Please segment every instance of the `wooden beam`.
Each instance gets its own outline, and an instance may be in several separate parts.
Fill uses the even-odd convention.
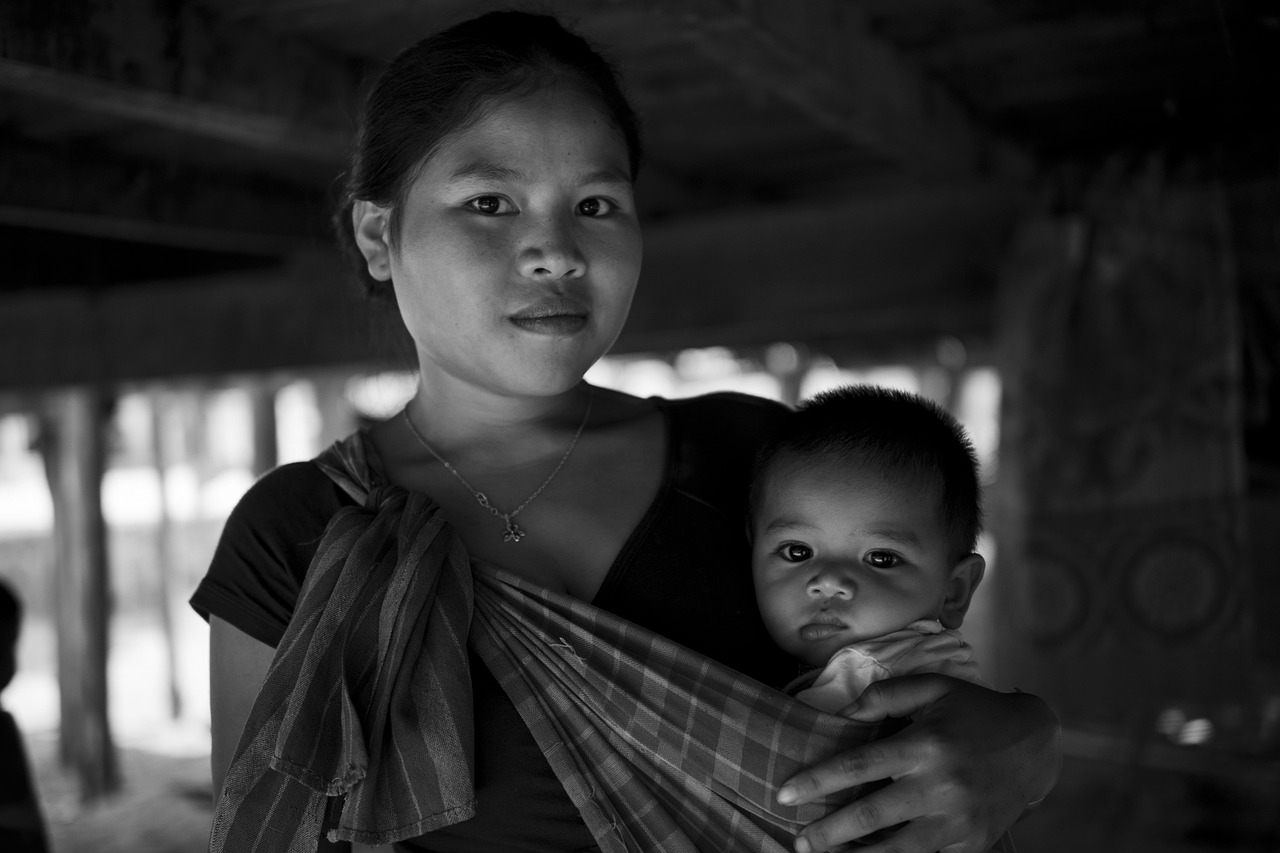
[[[992,281],[1003,241],[1023,199],[1016,192],[986,184],[915,190],[845,203],[745,210],[667,222],[647,229],[645,263],[631,318],[615,351],[630,352],[721,344],[749,345],[774,341],[868,341],[880,346],[911,340],[926,342],[941,334],[986,336],[991,330]],[[268,271],[93,291],[66,289],[14,294],[0,300],[0,389],[14,390],[91,380],[103,382],[348,364],[411,364],[407,338],[397,319],[385,316],[376,328],[365,299],[342,275],[343,265],[323,253],[296,265]]]
[[[0,59],[0,91],[139,125],[147,125],[284,157],[298,159],[328,167],[341,161],[343,151],[350,138],[350,132],[314,126],[300,120],[199,101],[165,92],[149,91],[40,67],[32,64]]]
[[[325,237],[323,194],[294,184],[257,177],[223,174],[173,163],[163,163],[64,146],[41,146],[0,142],[0,224],[42,229],[150,244],[255,255],[280,256],[290,254],[311,240]]]
[[[991,333],[995,270],[1005,238],[1025,200],[1020,192],[989,184],[967,184],[902,191],[850,202],[750,210],[688,219],[647,228],[645,270],[619,349],[636,351],[716,344],[752,344],[778,340],[815,341],[865,340],[875,347],[949,334],[982,336]]]
[[[326,365],[390,362],[398,357],[396,330],[382,333],[371,318],[363,296],[338,271],[346,267],[330,254],[269,270],[99,289],[47,288],[0,296],[0,352],[12,360],[0,366],[0,387],[15,390],[89,381],[103,383]]]
[[[871,33],[856,6],[839,0],[819,0],[803,3],[779,0],[656,0],[650,7],[673,18],[683,36],[754,89],[770,93],[786,101],[820,125],[844,135],[851,143],[900,165],[905,172],[933,176],[967,177],[983,173],[1026,175],[1030,168],[1025,156],[978,129],[948,92],[905,58],[889,43]]]
[[[329,166],[340,161],[352,129],[352,112],[364,64],[296,40],[219,18],[195,3],[146,2],[118,3],[97,0],[8,0],[0,6],[0,92],[154,128],[162,128],[272,155]]]

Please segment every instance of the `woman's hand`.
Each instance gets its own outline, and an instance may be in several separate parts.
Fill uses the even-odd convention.
[[[796,804],[871,781],[893,779],[889,784],[807,826],[795,842],[797,853],[817,853],[888,827],[898,827],[860,850],[864,853],[935,853],[976,853],[993,845],[1029,804],[1044,797],[1056,782],[1061,760],[1057,718],[1041,699],[1026,693],[1001,693],[947,676],[928,673],[875,682],[843,715],[867,723],[891,717],[913,718],[911,725],[888,737],[845,752],[792,777],[778,792],[779,803]]]

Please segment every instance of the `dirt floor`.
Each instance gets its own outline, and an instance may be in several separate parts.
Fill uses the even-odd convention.
[[[1013,829],[1019,853],[1074,853],[1081,850],[1121,853],[1269,853],[1280,850],[1280,820],[1274,811],[1274,789],[1253,791],[1251,797],[1225,796],[1221,785],[1216,796],[1206,794],[1204,780],[1194,783],[1184,775],[1140,772],[1141,779],[1127,779],[1111,764],[1067,759],[1057,791]],[[198,853],[205,850],[212,809],[206,756],[166,754],[132,745],[120,749],[123,790],[104,804],[83,806],[75,779],[58,766],[53,734],[27,735],[28,750],[42,800],[53,853]]]
[[[82,805],[75,777],[58,766],[56,738],[47,733],[27,737],[28,752],[44,812],[53,853],[197,853],[206,849],[212,809],[207,756],[177,756],[128,746],[120,750],[122,791],[99,805]]]

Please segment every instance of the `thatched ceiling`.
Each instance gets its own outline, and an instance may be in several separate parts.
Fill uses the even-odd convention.
[[[655,236],[646,275],[678,271],[698,246],[668,249],[714,233],[727,242],[709,249],[712,256],[755,243],[749,263],[787,269],[786,246],[767,245],[773,222],[803,239],[806,221],[827,210],[838,228],[871,228],[894,214],[905,223],[964,219],[969,208],[1008,218],[1006,199],[1067,164],[1089,169],[1107,160],[1157,151],[1189,168],[1240,176],[1274,173],[1280,142],[1280,11],[1262,2],[1065,2],[1061,0],[543,0],[538,7],[563,15],[619,60],[646,125],[648,157],[640,189],[643,211]],[[380,62],[421,34],[485,9],[513,5],[480,0],[7,0],[0,7],[0,243],[8,260],[0,291],[82,290],[293,263],[326,244],[326,197],[342,164],[358,93]],[[908,259],[911,242],[934,234],[914,224],[867,239],[892,244]],[[870,260],[864,271],[892,278],[900,257]],[[757,313],[741,318],[740,327],[769,320],[767,299]],[[973,284],[961,258],[953,287]],[[802,334],[799,318],[778,333]],[[963,299],[938,309],[954,316]],[[893,315],[888,294],[877,304]],[[693,309],[688,323],[708,320]]]

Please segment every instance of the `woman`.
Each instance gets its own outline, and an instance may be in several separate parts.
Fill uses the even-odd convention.
[[[625,319],[640,270],[641,239],[632,187],[641,156],[636,120],[607,63],[551,18],[499,12],[470,21],[414,45],[394,60],[369,97],[348,180],[346,223],[371,289],[393,298],[416,346],[421,383],[403,412],[320,461],[281,467],[256,484],[236,509],[193,604],[211,620],[214,788],[247,809],[264,797],[252,787],[280,768],[337,793],[352,782],[314,769],[315,756],[271,749],[312,706],[291,682],[326,685],[331,676],[381,696],[367,647],[333,642],[324,615],[368,566],[394,563],[416,547],[415,534],[368,517],[347,532],[346,521],[393,496],[426,520],[437,507],[474,567],[501,566],[507,586],[593,605],[767,683],[782,684],[793,673],[769,642],[755,609],[742,523],[750,457],[780,413],[774,404],[730,394],[685,401],[645,400],[587,385],[582,375],[614,343]],[[862,717],[914,716],[914,724],[889,738],[842,752],[786,781],[776,799],[791,806],[891,776],[895,781],[809,825],[795,842],[796,851],[822,850],[897,824],[891,842],[903,851],[983,850],[1052,785],[1057,770],[1056,721],[1042,702],[1030,696],[1001,694],[941,677],[889,681],[867,698]],[[473,627],[466,650],[439,668],[455,681],[441,693],[461,708],[420,716],[386,739],[411,788],[420,764],[446,768],[437,818],[415,818],[411,825],[433,830],[400,842],[402,850],[587,850],[611,844],[586,806],[593,792],[568,791],[559,751],[514,703],[513,671],[493,664],[501,631],[484,644]],[[383,643],[397,627],[368,627],[380,674],[387,654],[417,667],[416,642],[428,658],[468,629],[436,618],[413,643]],[[328,722],[363,742],[376,739],[367,717],[344,706]],[[439,754],[456,729],[422,737],[441,718],[461,729],[458,751]],[[335,586],[317,592],[318,577],[356,552],[364,562],[331,573]],[[469,579],[438,594],[469,608]],[[490,574],[476,574],[476,613],[484,610]],[[418,762],[402,758],[406,738],[425,751]],[[581,641],[562,643],[575,665],[583,660]],[[350,607],[333,618],[355,637]],[[367,611],[387,612],[382,586]],[[310,821],[324,804],[298,805]],[[321,690],[314,702],[345,701]],[[455,769],[467,783],[451,794]]]

